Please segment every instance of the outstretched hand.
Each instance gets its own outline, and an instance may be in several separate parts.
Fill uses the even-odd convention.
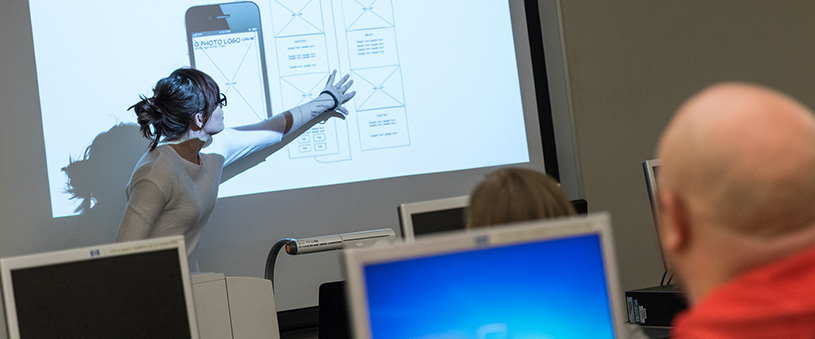
[[[335,69],[329,77],[323,92],[329,92],[337,101],[337,106],[333,109],[347,116],[349,113],[342,105],[355,96],[356,91],[354,91],[347,93],[348,90],[353,83],[353,80],[349,80],[351,74],[348,74],[339,79],[336,84],[334,83],[337,71]]]

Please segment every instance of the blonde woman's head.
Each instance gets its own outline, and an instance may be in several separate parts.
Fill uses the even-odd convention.
[[[495,171],[487,176],[485,180],[475,188],[471,195],[466,218],[467,228],[474,228],[492,225],[531,220],[572,215],[576,214],[573,205],[554,179],[545,174],[533,170],[518,168],[503,168]]]

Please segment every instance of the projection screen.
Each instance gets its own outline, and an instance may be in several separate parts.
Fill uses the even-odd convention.
[[[12,0],[0,18],[0,27],[7,33],[0,75],[9,80],[2,85],[0,125],[0,177],[2,224],[0,257],[112,242],[125,206],[124,186],[148,143],[139,133],[131,106],[143,95],[150,96],[155,82],[181,66],[199,68],[214,77],[230,101],[224,109],[227,127],[251,123],[289,109],[318,95],[332,69],[352,77],[357,96],[344,105],[350,113],[345,119],[330,114],[281,143],[225,169],[218,202],[195,254],[201,271],[224,273],[229,276],[262,276],[267,253],[276,240],[289,237],[298,238],[383,228],[399,229],[396,207],[402,203],[465,195],[490,172],[501,165],[545,169],[542,140],[523,1],[343,0],[264,0],[210,4],[202,0],[77,1]],[[537,88],[551,96],[551,111],[543,116],[554,120],[559,149],[562,184],[572,198],[578,198],[565,73],[562,62],[555,1],[541,7],[544,28],[554,32],[547,46],[548,88]],[[279,311],[316,305],[319,284],[342,279],[336,252],[297,256],[280,256],[274,288]],[[225,11],[230,29],[215,29],[200,22],[214,6]]]

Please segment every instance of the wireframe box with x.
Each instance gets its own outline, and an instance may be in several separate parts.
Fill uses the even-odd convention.
[[[325,86],[329,73],[324,72],[320,73],[305,74],[281,77],[281,88],[282,102],[285,107],[290,108],[298,106],[314,99],[319,96]]]
[[[322,8],[320,0],[270,0],[272,19],[275,37],[280,37],[313,34],[320,34],[324,33]]]
[[[390,27],[394,27],[394,15],[391,1],[387,0],[347,0],[343,2],[344,17],[346,25],[346,30],[350,31],[377,28]]]
[[[385,67],[379,67],[353,70],[353,76],[356,82],[355,86],[357,93],[355,100],[357,110],[362,111],[405,106],[403,86],[401,70],[401,66],[389,66]]]

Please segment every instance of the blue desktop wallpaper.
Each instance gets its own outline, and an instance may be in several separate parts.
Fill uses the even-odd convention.
[[[614,338],[610,303],[608,296],[599,236],[591,235],[479,250],[365,266],[364,270],[368,297],[372,338],[376,339],[393,338],[475,338],[482,339],[543,338]]]

